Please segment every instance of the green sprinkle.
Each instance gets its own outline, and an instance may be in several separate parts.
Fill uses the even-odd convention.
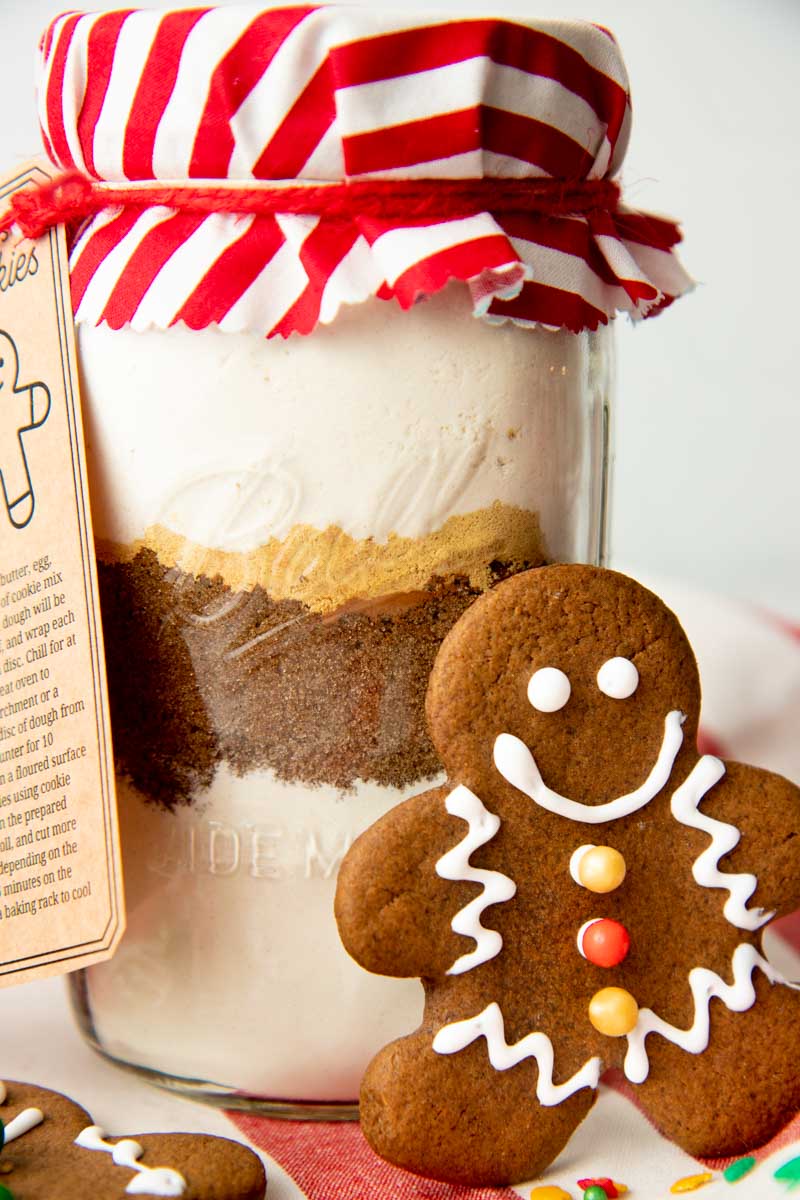
[[[723,1170],[723,1177],[730,1183],[735,1183],[746,1175],[752,1170],[756,1163],[756,1159],[752,1156],[748,1156],[735,1161]]]
[[[0,1185],[0,1200],[14,1200],[13,1194],[8,1188],[1,1184]]]
[[[774,1173],[775,1179],[787,1184],[790,1190],[797,1186],[800,1186],[800,1155],[790,1160],[777,1169]]]

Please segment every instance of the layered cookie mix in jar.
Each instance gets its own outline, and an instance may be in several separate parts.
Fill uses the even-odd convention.
[[[615,181],[628,137],[630,109],[625,70],[612,37],[592,24],[436,17],[333,6],[260,10],[249,7],[63,15],[42,39],[39,102],[47,153],[69,178],[40,200],[41,220],[67,219],[119,790],[129,928],[114,960],[75,978],[73,993],[84,1031],[105,1054],[193,1091],[305,1113],[348,1111],[365,1065],[380,1045],[415,1027],[422,1008],[418,982],[371,980],[341,949],[332,912],[337,866],[356,834],[400,800],[441,777],[423,715],[428,674],[440,641],[472,600],[505,576],[552,561],[603,560],[609,442],[610,317],[646,317],[689,284],[672,253],[676,227],[623,208]]]

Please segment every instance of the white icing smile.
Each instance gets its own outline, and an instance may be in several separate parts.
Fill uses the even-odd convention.
[[[589,824],[600,824],[629,815],[648,804],[666,785],[683,741],[682,725],[686,718],[684,713],[674,710],[667,714],[663,739],[656,761],[644,782],[634,791],[599,805],[584,804],[561,795],[547,786],[543,780],[533,755],[526,745],[516,736],[503,733],[497,737],[494,747],[494,764],[505,780],[525,794],[541,807],[557,815]]]

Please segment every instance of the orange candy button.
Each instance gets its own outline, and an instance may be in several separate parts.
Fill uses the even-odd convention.
[[[606,894],[618,888],[624,880],[626,872],[626,861],[620,852],[610,846],[594,846],[582,855],[577,866],[578,879],[584,888],[598,894]]]
[[[636,1025],[639,1011],[637,1002],[631,994],[624,989],[615,987],[609,987],[600,990],[593,996],[589,1004],[588,1014],[591,1023],[598,1032],[607,1036],[618,1037],[630,1033]]]
[[[561,1187],[553,1185],[546,1185],[533,1188],[530,1194],[530,1200],[571,1200],[570,1194]]]

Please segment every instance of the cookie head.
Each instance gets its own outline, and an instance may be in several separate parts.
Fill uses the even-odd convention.
[[[513,739],[523,742],[533,752],[543,786],[578,805],[600,806],[662,787],[679,755],[695,747],[700,700],[698,673],[692,650],[676,618],[656,596],[632,580],[613,572],[571,566],[539,569],[505,581],[471,607],[444,642],[432,674],[428,696],[428,718],[434,743],[450,776],[479,789],[491,779],[497,756],[510,751]]]

